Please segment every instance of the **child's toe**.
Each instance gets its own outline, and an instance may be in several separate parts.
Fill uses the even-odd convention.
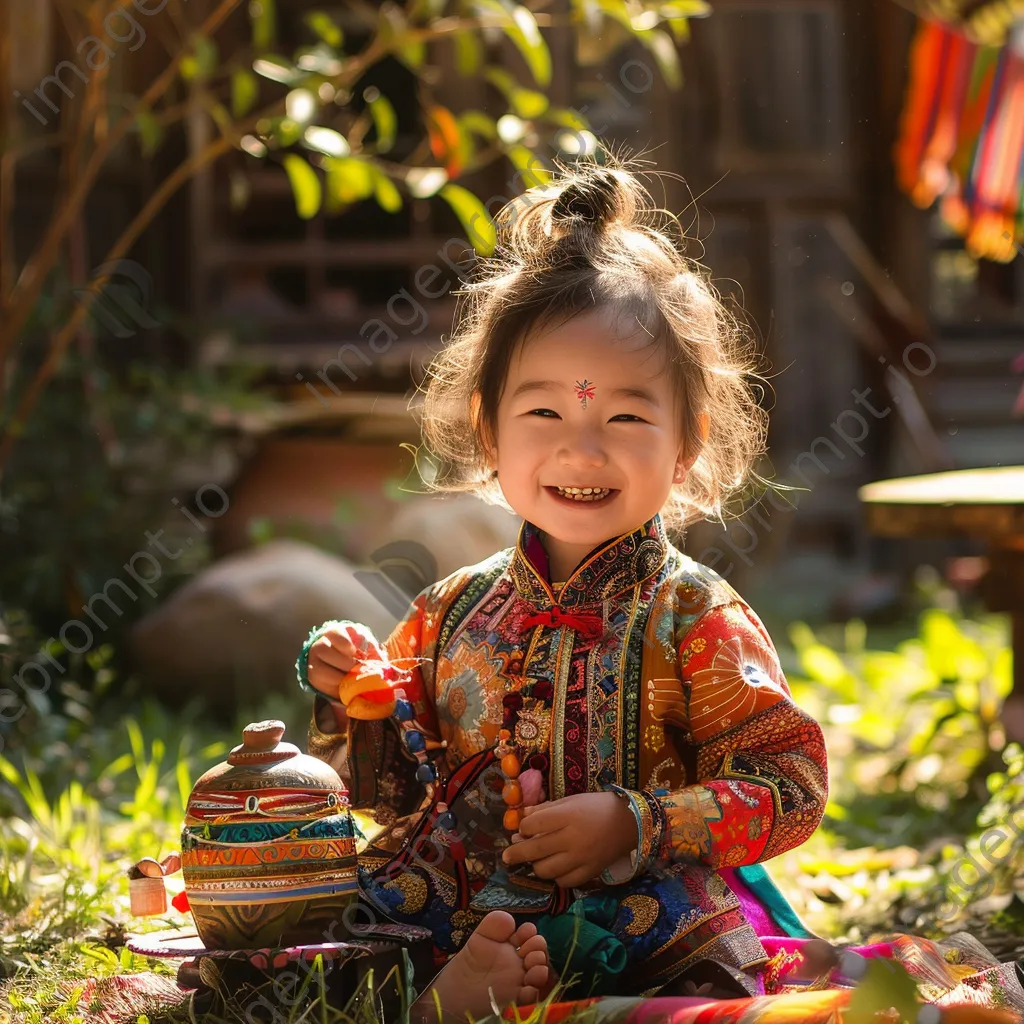
[[[521,945],[515,938],[517,932],[514,919],[511,914],[504,911],[492,911],[485,916],[475,929],[474,935],[496,942],[512,941],[514,945]]]
[[[518,1006],[528,1006],[534,1004],[539,1001],[539,990],[535,987],[527,986],[520,989],[519,995],[516,1002]]]
[[[548,957],[546,951],[535,950],[526,954],[523,959],[524,968],[527,972],[532,968],[540,966],[548,967]]]
[[[536,925],[530,922],[526,922],[517,928],[511,936],[509,940],[512,944],[518,948],[523,946],[526,942],[537,936],[537,932]]]
[[[535,934],[520,944],[518,948],[520,956],[525,958],[529,954],[540,952],[547,956],[547,946],[546,939],[539,934]]]
[[[537,988],[539,990],[541,986],[545,985],[548,979],[548,974],[549,968],[545,965],[541,966],[535,966],[526,971],[523,981],[523,985]]]

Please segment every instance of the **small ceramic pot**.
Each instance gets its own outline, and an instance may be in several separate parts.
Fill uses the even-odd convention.
[[[243,731],[243,744],[232,749],[226,761],[206,772],[196,783],[189,800],[181,840],[181,860],[185,889],[199,935],[207,948],[224,950],[336,941],[347,937],[344,910],[359,897],[355,836],[346,789],[337,773],[327,764],[282,741],[285,726],[277,720],[251,724]]]

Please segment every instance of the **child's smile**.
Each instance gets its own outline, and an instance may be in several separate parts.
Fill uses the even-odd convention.
[[[554,496],[556,500],[569,505],[592,508],[603,507],[609,504],[619,492],[615,489],[597,486],[577,486],[567,487],[549,486],[545,489]]]

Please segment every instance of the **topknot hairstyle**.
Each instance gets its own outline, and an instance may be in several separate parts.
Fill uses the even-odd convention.
[[[499,485],[489,473],[486,452],[495,442],[498,407],[513,355],[524,340],[598,308],[608,308],[631,335],[642,329],[667,356],[688,453],[698,455],[684,483],[675,485],[661,514],[667,528],[680,529],[703,518],[722,519],[728,501],[740,491],[757,458],[765,452],[767,418],[755,392],[756,366],[747,326],[725,308],[702,265],[682,255],[685,237],[675,217],[658,208],[626,161],[560,167],[551,184],[532,188],[507,203],[496,216],[497,243],[493,257],[479,261],[458,297],[454,335],[431,363],[423,389],[422,422],[424,446],[435,470],[427,486],[438,492],[469,492],[508,509]]]

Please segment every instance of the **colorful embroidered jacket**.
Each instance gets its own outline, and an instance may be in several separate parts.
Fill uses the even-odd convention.
[[[437,742],[442,794],[463,830],[455,844],[436,828],[395,721],[349,722],[347,734],[340,733],[331,703],[317,694],[308,751],[332,763],[348,781],[353,806],[371,808],[384,829],[361,859],[364,896],[388,917],[432,928],[439,951],[455,951],[487,909],[551,916],[569,907],[623,942],[636,991],[663,984],[699,956],[745,970],[764,962],[764,950],[725,880],[731,868],[765,861],[804,842],[820,823],[827,797],[827,761],[821,728],[792,701],[773,643],[755,614],[728,583],[672,546],[658,514],[640,527],[593,550],[555,595],[536,526],[524,521],[516,545],[424,589],[384,644],[391,659],[422,657],[408,694],[429,741]],[[501,776],[492,753],[502,727],[512,731],[524,764],[542,770],[548,799],[611,787],[628,799],[637,823],[637,851],[633,863],[586,889],[565,893],[525,869],[507,870],[499,859],[509,835],[502,825]],[[304,654],[299,661],[300,681],[307,690]]]

